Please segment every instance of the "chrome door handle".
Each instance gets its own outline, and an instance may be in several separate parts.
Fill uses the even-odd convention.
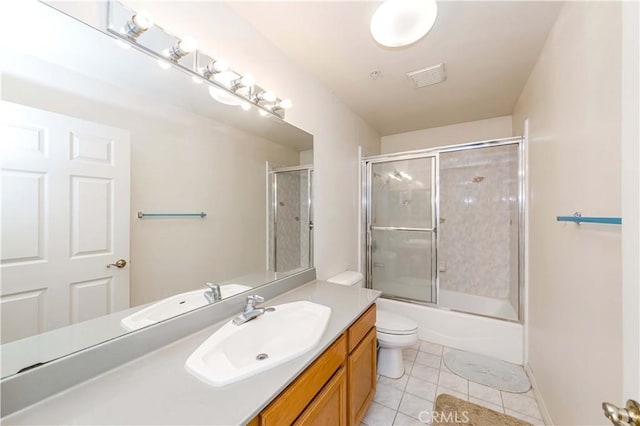
[[[120,269],[125,267],[127,264],[126,260],[122,259],[119,259],[114,263],[106,265],[107,268],[116,267]]]

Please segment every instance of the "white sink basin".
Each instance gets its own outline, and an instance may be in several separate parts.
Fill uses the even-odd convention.
[[[253,320],[238,326],[230,321],[211,336],[187,359],[185,366],[188,371],[203,381],[214,386],[222,386],[238,381],[274,367],[305,353],[317,344],[325,331],[332,310],[328,307],[307,301],[300,301],[274,306],[275,311],[269,312]]]
[[[182,293],[162,300],[152,304],[122,319],[121,324],[126,330],[131,331],[159,322],[190,311],[208,304],[208,301],[204,295],[209,289],[199,289],[194,291]],[[251,289],[252,287],[236,284],[220,285],[221,295],[223,299],[243,292]]]

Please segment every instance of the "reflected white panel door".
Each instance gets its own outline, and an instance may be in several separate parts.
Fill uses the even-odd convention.
[[[1,336],[4,343],[123,309],[129,306],[129,268],[106,267],[120,258],[129,260],[130,163],[130,139],[127,131],[37,109],[0,101],[0,138],[2,158],[1,238],[1,279],[0,290]]]

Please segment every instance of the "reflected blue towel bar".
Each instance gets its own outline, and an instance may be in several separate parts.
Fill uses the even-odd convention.
[[[140,210],[137,214],[138,218],[151,217],[199,217],[203,218],[207,216],[206,212],[194,213],[145,213]]]
[[[622,224],[622,218],[618,217],[583,217],[579,215],[574,215],[572,216],[557,216],[557,221],[564,222],[586,223],[614,224]]]

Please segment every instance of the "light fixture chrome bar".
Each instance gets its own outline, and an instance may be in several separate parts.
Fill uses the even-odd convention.
[[[201,81],[224,91],[237,98],[242,106],[253,106],[264,115],[270,115],[278,119],[285,120],[285,110],[291,107],[291,101],[275,97],[273,102],[264,102],[264,99],[258,99],[254,90],[255,82],[250,75],[243,75],[220,65],[225,65],[223,61],[214,59],[197,49],[191,40],[178,38],[161,27],[153,24],[150,18],[140,19],[135,18],[142,15],[128,8],[118,1],[109,0],[106,27],[103,31],[164,64],[166,68],[173,67],[191,76],[194,80]],[[155,47],[149,46],[147,35],[140,37],[144,33],[151,33],[163,35],[176,40],[175,44],[161,51]],[[203,66],[194,60],[195,66],[187,66],[179,60],[193,54],[196,59],[201,56],[213,59]],[[224,72],[228,72],[237,77],[229,85],[217,80],[215,76]],[[260,87],[261,92],[272,93],[264,89]],[[148,24],[148,29],[143,28]]]

